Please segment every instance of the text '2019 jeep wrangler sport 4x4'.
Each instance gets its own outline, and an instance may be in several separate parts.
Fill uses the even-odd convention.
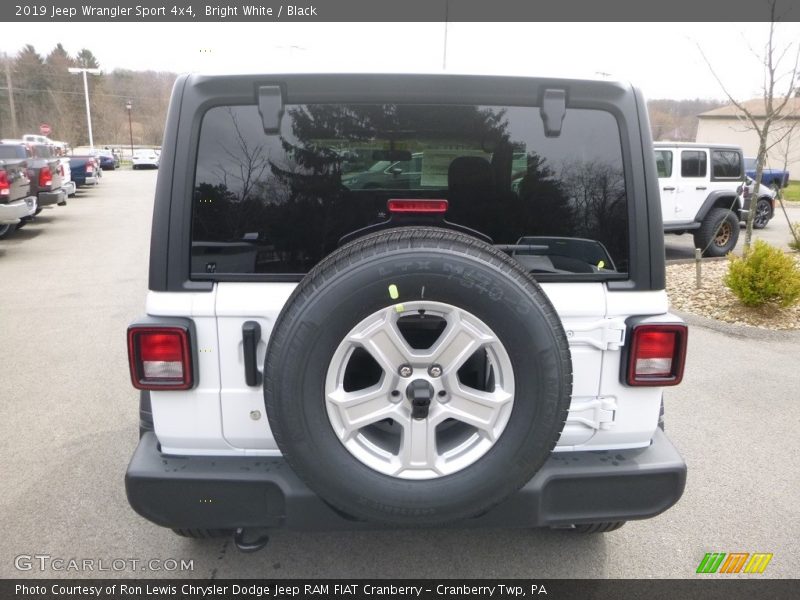
[[[141,391],[141,438],[126,475],[130,505],[149,520],[193,537],[236,531],[239,537],[260,528],[327,529],[425,525],[555,527],[607,532],[625,521],[657,515],[678,501],[685,485],[686,465],[660,428],[663,387],[681,382],[688,329],[668,311],[658,179],[644,100],[632,87],[611,82],[475,76],[400,75],[191,76],[178,78],[171,101],[156,192],[146,317],[129,326],[128,342],[132,380]]]

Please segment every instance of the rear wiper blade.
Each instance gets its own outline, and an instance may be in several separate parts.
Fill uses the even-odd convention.
[[[494,247],[502,251],[506,252],[510,252],[522,250],[533,251],[548,251],[550,248],[550,246],[545,244],[495,244]]]

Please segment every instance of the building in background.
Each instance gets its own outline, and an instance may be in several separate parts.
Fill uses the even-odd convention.
[[[727,143],[741,146],[746,157],[756,157],[759,143],[758,135],[744,115],[735,105],[730,104],[698,115],[699,122],[695,141],[710,143]],[[782,120],[772,125],[768,142],[770,145],[785,135],[787,136],[770,150],[767,159],[767,168],[782,169],[788,151],[788,163],[787,168],[793,180],[800,179],[800,97],[790,98],[784,110]],[[747,110],[757,118],[761,117],[762,125],[765,112],[763,98],[756,98],[742,103]]]

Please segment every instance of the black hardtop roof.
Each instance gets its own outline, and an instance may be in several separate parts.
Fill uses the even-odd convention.
[[[530,105],[539,103],[545,89],[567,89],[567,100],[569,105],[579,105],[589,101],[613,102],[633,93],[633,87],[627,83],[604,80],[483,75],[441,74],[326,74],[313,74],[187,75],[186,91],[194,89],[203,96],[254,96],[259,86],[277,85],[282,87],[286,103],[353,101],[366,102],[404,102]]]

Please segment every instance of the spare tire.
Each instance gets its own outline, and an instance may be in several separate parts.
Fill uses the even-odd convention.
[[[274,325],[265,360],[265,406],[274,437],[286,460],[304,482],[332,506],[354,518],[393,524],[435,524],[476,516],[502,501],[530,480],[547,459],[561,433],[570,403],[572,370],[567,338],[554,308],[536,281],[511,258],[480,240],[455,232],[434,228],[402,228],[366,236],[339,249],[316,266],[295,289]]]

